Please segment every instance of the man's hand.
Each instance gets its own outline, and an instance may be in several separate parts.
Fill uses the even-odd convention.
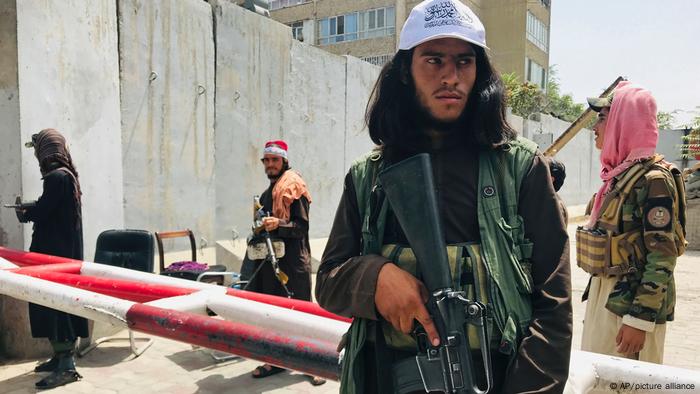
[[[275,230],[279,227],[280,221],[280,219],[275,217],[266,217],[261,220],[266,231],[270,232]]]
[[[26,208],[16,207],[15,210],[16,216],[19,222],[22,223],[26,223],[28,222],[26,216],[27,210]]]
[[[645,340],[646,332],[630,326],[623,324],[620,329],[616,338],[617,348],[618,353],[626,355],[631,355],[640,352],[643,348]]]
[[[424,285],[413,276],[392,263],[387,263],[381,269],[378,276],[375,295],[375,304],[379,313],[397,329],[406,334],[412,333],[414,320],[418,320],[424,328],[433,346],[439,345],[440,341],[437,330],[424,304],[426,303],[429,297],[428,292]]]

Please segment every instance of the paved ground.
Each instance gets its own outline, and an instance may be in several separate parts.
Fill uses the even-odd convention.
[[[259,363],[240,359],[222,363],[215,362],[211,357],[208,350],[193,350],[191,346],[178,342],[157,338],[155,344],[137,359],[129,360],[130,354],[128,347],[121,345],[103,345],[78,361],[79,370],[84,377],[83,381],[49,391],[53,393],[170,393],[174,394],[205,393],[336,393],[339,385],[333,381],[318,387],[311,386],[305,376],[297,373],[285,373],[259,380],[250,377],[250,372]],[[678,261],[676,273],[678,291],[677,318],[668,328],[666,344],[665,364],[696,370],[700,371],[700,353],[696,351],[700,344],[700,284],[700,252],[689,252]],[[0,393],[34,393],[34,383],[43,376],[32,372],[37,360],[21,361],[0,361]],[[579,301],[587,282],[587,275],[574,266],[573,270],[574,308],[574,349],[579,347],[584,304]],[[569,232],[572,237],[571,251],[575,251],[573,236],[575,225],[570,225]]]

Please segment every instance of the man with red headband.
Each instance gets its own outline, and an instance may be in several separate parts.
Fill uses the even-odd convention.
[[[290,168],[288,158],[288,145],[284,140],[266,142],[261,161],[270,184],[259,198],[265,212],[269,212],[270,216],[263,218],[263,228],[277,238],[281,238],[285,245],[285,255],[279,259],[279,269],[289,277],[286,290],[277,277],[271,264],[258,261],[262,266],[256,267],[257,273],[252,278],[248,288],[253,291],[280,296],[288,296],[287,289],[291,293],[293,298],[311,302],[311,271],[310,248],[308,232],[309,228],[309,211],[311,199],[307,186],[299,173]],[[256,368],[253,373],[254,378],[266,377],[283,371],[281,368],[265,364]],[[323,379],[311,376],[312,384],[317,385],[325,383]]]

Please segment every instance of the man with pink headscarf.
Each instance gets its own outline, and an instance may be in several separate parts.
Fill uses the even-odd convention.
[[[611,97],[588,99],[590,107],[600,115],[594,127],[596,148],[600,149],[602,187],[594,197],[589,223],[577,231],[577,264],[592,276],[583,297],[587,301],[582,342],[582,350],[658,363],[662,363],[666,323],[674,319],[675,291],[673,272],[677,258],[685,250],[685,208],[683,184],[679,170],[655,153],[658,137],[656,102],[649,91],[625,80],[616,87]]]

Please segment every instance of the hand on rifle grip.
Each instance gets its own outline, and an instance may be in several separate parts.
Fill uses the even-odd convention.
[[[375,296],[375,304],[378,312],[398,330],[409,335],[414,329],[416,319],[423,328],[434,347],[439,345],[440,341],[437,329],[425,305],[429,297],[428,292],[423,284],[410,274],[392,263],[387,263],[381,268],[377,281]]]
[[[275,230],[279,227],[280,221],[280,220],[281,219],[269,216],[262,219],[262,223],[264,226],[266,231],[270,232]]]

